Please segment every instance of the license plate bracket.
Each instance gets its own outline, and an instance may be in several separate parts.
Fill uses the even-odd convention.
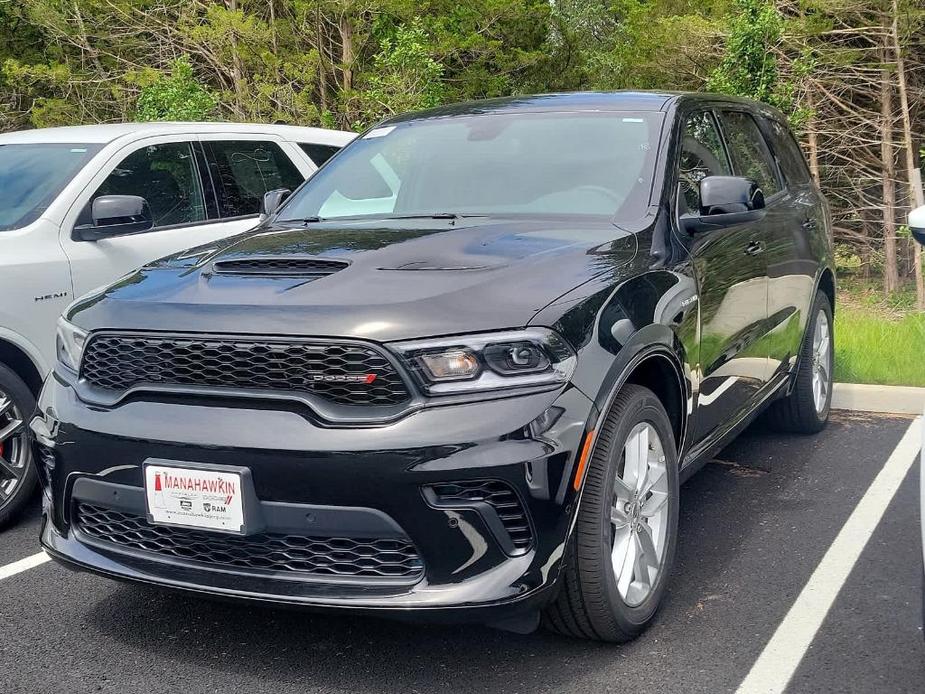
[[[249,535],[263,530],[264,526],[259,501],[255,494],[250,469],[244,466],[220,465],[149,458],[143,465],[146,517],[150,524],[236,535]]]

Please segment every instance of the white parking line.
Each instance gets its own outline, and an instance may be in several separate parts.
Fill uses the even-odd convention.
[[[50,561],[50,557],[44,552],[40,552],[4,566],[0,566],[0,580],[10,577]]]
[[[737,694],[778,694],[784,691],[810,645],[857,560],[879,523],[896,492],[912,466],[920,449],[922,418],[918,417],[910,426],[846,522],[770,640],[737,690]]]

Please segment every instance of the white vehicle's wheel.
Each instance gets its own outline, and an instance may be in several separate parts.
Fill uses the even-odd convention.
[[[36,486],[37,476],[32,460],[31,438],[28,427],[28,421],[35,409],[35,400],[30,390],[17,375],[0,363],[0,528],[8,523],[29,500]]]

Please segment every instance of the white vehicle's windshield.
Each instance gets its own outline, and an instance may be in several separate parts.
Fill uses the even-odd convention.
[[[99,150],[100,144],[0,144],[0,231],[22,227],[38,218],[55,197],[89,159],[94,154]]]
[[[469,215],[595,215],[627,219],[642,216],[648,204],[663,115],[655,112],[542,112],[460,116],[426,119],[378,127],[350,145],[300,189],[280,212],[280,221],[315,218],[392,217],[438,214]]]

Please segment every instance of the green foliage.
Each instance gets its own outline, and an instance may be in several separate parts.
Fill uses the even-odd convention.
[[[735,95],[750,97],[788,110],[793,97],[789,87],[779,81],[778,59],[775,52],[781,42],[783,27],[782,17],[771,0],[735,0],[735,13],[729,21],[729,29],[724,58],[709,77],[708,86],[710,90]]]
[[[181,58],[174,61],[169,75],[159,75],[147,85],[141,88],[137,102],[136,119],[140,121],[194,121],[207,120],[213,117],[218,101],[217,97],[199,83],[194,76],[192,66],[187,58]]]
[[[441,80],[445,68],[430,56],[432,48],[420,21],[415,21],[409,26],[398,26],[393,36],[382,39],[379,52],[373,57],[373,69],[366,81],[365,88],[356,95],[360,103],[359,121],[353,125],[358,129],[362,129],[387,115],[437,106],[442,102],[444,90]]]
[[[841,382],[893,385],[925,386],[925,361],[921,357],[921,347],[925,342],[925,314],[912,312],[896,318],[891,318],[865,308],[842,307],[836,312],[835,325],[836,344],[835,365],[835,380]]]

